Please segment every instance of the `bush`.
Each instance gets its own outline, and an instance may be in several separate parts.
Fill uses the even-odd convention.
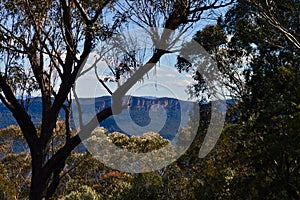
[[[85,185],[78,187],[78,190],[72,192],[66,196],[60,199],[61,200],[101,200],[103,199],[101,195],[99,194],[94,190],[90,187]]]

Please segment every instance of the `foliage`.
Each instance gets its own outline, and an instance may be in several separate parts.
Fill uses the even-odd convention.
[[[6,170],[3,164],[1,162],[0,167],[0,171],[1,169],[0,176],[0,199],[6,200],[13,199],[16,195],[17,197],[17,192],[12,181],[9,180],[6,176]]]
[[[243,161],[246,166],[248,166],[251,172],[252,187],[256,192],[258,196],[264,196],[265,199],[284,198],[298,199],[300,194],[299,187],[299,123],[295,123],[299,120],[299,100],[300,70],[299,72],[300,57],[299,50],[294,48],[294,44],[289,41],[284,34],[265,20],[258,17],[253,18],[241,17],[239,14],[243,5],[243,0],[234,11],[229,11],[227,26],[229,31],[234,34],[231,44],[234,47],[242,48],[246,51],[252,53],[253,57],[250,63],[249,68],[252,74],[245,84],[250,88],[248,95],[243,98],[240,109],[243,115],[240,122],[244,124],[241,140],[246,141],[246,147],[248,154]],[[288,8],[282,12],[276,12],[280,19],[289,30],[296,31],[299,29],[299,20],[294,19],[300,14],[296,8],[300,6],[294,1],[284,5],[281,9]],[[250,3],[250,10],[246,13],[259,12]],[[245,32],[237,31],[241,26],[242,23]],[[279,6],[280,2],[275,1],[276,6]],[[295,9],[291,10],[293,3]],[[231,19],[237,19],[234,23]],[[248,37],[244,37],[247,31]],[[270,192],[265,193],[266,189]]]
[[[102,199],[100,195],[96,193],[93,189],[87,186],[80,186],[76,191],[72,191],[71,193],[64,197],[59,200],[100,200]]]
[[[20,128],[16,126],[10,126],[0,131],[1,142],[1,148],[0,153],[1,157],[0,164],[0,175],[1,183],[0,190],[4,194],[3,198],[11,199],[16,198],[20,199],[25,198],[28,196],[29,187],[30,183],[30,169],[31,171],[30,162],[30,157],[27,146],[22,135]]]
[[[228,96],[236,101],[235,105],[228,110],[228,120],[221,137],[213,151],[201,161],[196,158],[197,146],[201,145],[201,137],[205,132],[197,136],[199,140],[194,142],[195,146],[190,148],[188,155],[183,156],[180,162],[190,169],[196,167],[200,170],[190,172],[196,180],[200,180],[199,190],[205,198],[221,199],[299,199],[300,192],[298,188],[300,183],[299,175],[300,171],[299,160],[299,99],[300,73],[299,69],[300,59],[299,49],[297,45],[299,28],[299,3],[295,1],[287,1],[284,5],[279,1],[246,1],[240,0],[226,14],[225,18],[219,20],[217,25],[207,26],[196,34],[194,39],[206,48],[212,55],[224,77],[222,81],[228,92]],[[198,82],[191,91],[196,96],[204,92],[207,88],[200,74],[195,74],[195,78]],[[181,71],[187,71],[192,69],[192,64],[179,57],[177,67]]]
[[[150,197],[158,196],[161,192],[162,184],[161,177],[156,173],[139,174],[135,175],[130,173],[120,172],[109,168],[104,165],[96,158],[88,154],[81,154],[75,153],[68,159],[65,171],[71,170],[63,179],[60,189],[66,193],[74,191],[79,187],[86,184],[94,189],[106,199],[140,199],[144,198],[148,195]],[[93,134],[102,134],[106,135],[107,139],[115,145],[133,152],[144,152],[144,153],[161,148],[170,142],[156,133],[147,133],[142,136],[133,136],[129,137],[124,134],[116,132],[109,134],[104,128],[100,128],[101,131],[96,132]],[[92,136],[91,140],[95,140]]]
[[[145,133],[141,136],[133,136],[129,137],[123,134],[116,132],[113,133],[108,135],[108,140],[115,144],[117,146],[132,152],[139,153],[146,153],[155,150],[157,150],[163,147],[168,144],[169,144],[169,141],[161,137],[159,133],[149,132]]]
[[[265,18],[261,18],[258,8],[247,1],[239,1],[236,5],[227,12],[224,22],[219,21],[219,25],[223,28],[222,32],[231,36],[227,43],[217,44],[214,55],[221,71],[225,66],[228,70],[222,71],[225,75],[228,74],[228,79],[235,89],[243,88],[237,93],[231,93],[237,102],[235,111],[228,120],[233,124],[228,124],[224,130],[221,148],[217,146],[217,157],[220,157],[220,166],[215,162],[214,167],[217,171],[212,176],[209,182],[215,183],[211,188],[218,186],[218,191],[223,191],[224,185],[230,196],[224,197],[238,199],[247,197],[251,199],[298,199],[300,194],[299,187],[299,122],[299,97],[300,73],[299,68],[300,58],[299,51],[283,33],[271,24]],[[299,20],[295,20],[299,15],[298,5],[294,0],[282,6],[280,1],[273,1],[276,8],[284,9],[280,12],[276,12],[277,18],[281,20],[285,27],[292,32],[299,30]],[[223,41],[212,31],[216,29],[206,27],[203,34],[196,35],[196,39],[201,42],[204,36],[210,38],[206,31],[211,31],[216,40]],[[230,184],[226,186],[224,180],[228,171],[231,175]],[[226,147],[229,141],[234,145]],[[230,86],[228,82],[224,82],[224,86]],[[204,172],[208,176],[211,172]],[[235,74],[235,78],[229,74]],[[212,180],[218,181],[219,185]],[[232,87],[228,87],[229,92]]]

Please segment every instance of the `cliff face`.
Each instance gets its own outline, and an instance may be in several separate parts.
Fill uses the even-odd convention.
[[[137,97],[133,97],[127,98],[126,96],[123,101],[124,104],[128,104],[128,108],[129,112],[133,112],[131,111],[138,112],[149,112],[151,108],[152,113],[153,112],[158,112],[163,108],[166,112],[167,113],[171,113],[180,112],[182,108],[182,111],[187,110],[191,108],[194,103],[193,102],[181,101],[177,99],[169,98],[163,97],[165,98],[157,98]],[[100,111],[110,106],[111,106],[111,99],[109,98],[103,98],[101,97],[95,100],[95,110],[99,112]],[[86,105],[85,103],[82,104]]]
[[[157,110],[155,109],[163,108],[168,112],[176,110],[180,110],[182,106],[182,108],[190,108],[193,103],[191,102],[181,101],[177,99],[162,97],[164,98],[157,98],[137,97],[131,97],[129,98],[125,97],[123,101],[125,105],[125,103],[129,105],[128,109],[132,110],[141,111],[149,111],[150,109],[155,112]],[[111,98],[109,97],[100,97],[95,100],[95,107],[96,111],[100,111],[110,106],[111,106]],[[83,104],[85,104],[84,101]]]
[[[164,98],[150,99],[139,97],[134,97],[130,99],[129,103],[131,107],[137,110],[148,110],[154,105],[158,105],[162,107],[167,111],[171,108],[174,109],[180,109],[180,101],[176,99],[168,98]],[[155,110],[155,107],[154,108]]]
[[[151,119],[149,115],[150,112],[154,113],[153,116],[159,118],[163,109],[166,114],[166,120],[164,124],[158,131],[162,136],[168,139],[173,139],[177,132],[180,127],[187,124],[189,117],[189,115],[193,110],[195,102],[189,102],[171,98],[162,98],[140,97],[133,97],[127,98],[125,97],[123,102],[129,104],[127,110],[130,115],[130,117],[123,116],[122,114],[117,116],[118,117],[117,124],[115,118],[116,116],[112,116],[100,123],[101,126],[103,126],[111,132],[116,131],[125,133],[130,135],[135,134],[142,134],[141,131],[148,129],[142,129],[152,123],[151,125],[154,129],[162,125],[156,121],[156,124],[152,122],[156,119]],[[96,110],[99,111],[107,107],[111,106],[111,102],[108,100],[106,101],[98,99],[96,105]],[[136,126],[132,126],[132,122],[139,127],[139,130],[136,130]]]

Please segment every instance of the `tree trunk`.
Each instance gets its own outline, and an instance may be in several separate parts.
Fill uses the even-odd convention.
[[[29,198],[31,200],[42,200],[46,195],[47,188],[42,166],[42,153],[38,152],[39,153],[34,152],[32,156],[32,171],[31,184]]]
[[[43,162],[43,157],[39,155],[35,155],[33,159],[32,160],[32,172],[31,183],[29,199],[32,200],[42,200],[51,198],[52,196],[55,192],[59,184],[60,180],[60,174],[63,170],[65,166],[65,161],[67,157],[69,157],[71,151],[67,152],[66,152],[64,156],[56,166],[51,169],[45,169],[42,164]]]

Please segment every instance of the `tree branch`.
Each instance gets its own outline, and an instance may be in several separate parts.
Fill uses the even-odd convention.
[[[8,108],[12,113],[18,123],[19,124],[22,131],[31,151],[31,152],[35,152],[38,147],[38,138],[36,129],[30,117],[27,113],[23,106],[19,103],[12,91],[10,87],[6,82],[2,75],[0,73],[0,86],[6,98],[6,100],[2,94],[0,96],[1,100]]]
[[[91,132],[98,126],[100,122],[112,115],[112,111],[111,107],[105,109],[100,112],[87,124],[79,131],[77,135],[71,138],[70,139],[69,143],[66,143],[62,148],[57,151],[55,155],[52,156],[44,167],[44,172],[46,177],[50,175],[56,168],[56,167],[60,162],[64,162],[71,153],[81,142],[83,140],[87,139],[90,135]]]
[[[74,43],[74,38],[72,30],[72,16],[70,8],[71,7],[67,5],[66,0],[62,0],[60,1],[61,3],[63,12],[62,15],[62,21],[64,25],[64,33],[63,33],[65,41],[67,45],[67,51],[66,55],[65,64],[63,65],[65,78],[64,76],[63,79],[68,79],[72,72],[72,68],[74,63],[74,58],[76,58],[76,53]]]
[[[221,4],[217,5],[215,4],[220,0],[214,0],[214,2],[209,5],[202,6],[194,9],[190,11],[190,13],[194,13],[202,11],[204,11],[212,9],[216,9],[226,7],[234,3],[235,1],[236,0],[231,0],[228,2],[223,4],[223,0]]]
[[[253,4],[259,11],[263,19],[264,19],[272,26],[280,31],[288,40],[294,44],[297,49],[300,49],[300,41],[282,25],[279,21],[274,15],[273,9],[270,8],[272,8],[268,2],[267,0],[266,3],[266,8],[262,6],[259,2],[259,1],[248,0],[248,2]]]
[[[90,18],[85,10],[82,6],[78,1],[79,0],[74,0],[75,5],[80,12],[80,13],[84,20],[87,25],[91,25],[92,23]]]

